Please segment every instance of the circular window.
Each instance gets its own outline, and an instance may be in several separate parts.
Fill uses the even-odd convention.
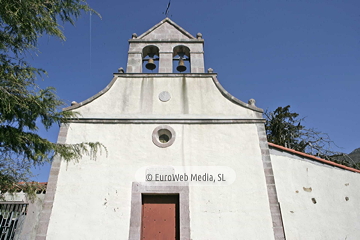
[[[153,143],[157,146],[163,148],[171,146],[175,140],[175,133],[173,129],[169,126],[165,125],[163,125],[154,129],[152,136]]]

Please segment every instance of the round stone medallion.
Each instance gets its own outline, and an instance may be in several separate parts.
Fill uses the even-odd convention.
[[[170,100],[171,98],[171,96],[169,92],[165,91],[164,91],[159,94],[159,98],[162,102],[166,102]]]

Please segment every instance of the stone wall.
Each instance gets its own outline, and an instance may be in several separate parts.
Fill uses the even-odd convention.
[[[27,214],[21,217],[18,223],[17,229],[14,240],[34,240],[39,226],[39,222],[40,216],[42,209],[45,196],[44,192],[37,194],[35,199],[29,200],[26,195],[22,192],[18,193],[10,194],[5,194],[5,198],[6,202],[17,203],[28,203]],[[0,202],[0,204],[2,203],[4,202]]]

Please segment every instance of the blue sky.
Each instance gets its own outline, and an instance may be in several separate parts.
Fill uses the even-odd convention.
[[[303,125],[329,134],[332,140],[347,153],[359,147],[360,117],[360,0],[338,1],[264,1],[172,0],[169,15],[171,19],[194,36],[200,31],[205,41],[205,68],[213,68],[224,88],[240,100],[247,102],[250,98],[254,98],[258,107],[272,111],[279,106],[291,105],[291,110],[306,118]],[[144,0],[121,1],[107,0],[101,1],[90,0],[88,4],[102,15],[101,19],[95,15],[85,14],[77,21],[75,27],[67,24],[63,28],[67,39],[64,43],[54,38],[45,36],[40,39],[38,57],[34,53],[30,60],[35,66],[43,68],[48,71],[48,77],[39,85],[55,87],[59,96],[70,105],[71,101],[81,102],[102,90],[112,80],[112,74],[120,67],[126,68],[127,61],[128,41],[133,33],[141,34],[165,18],[164,14],[168,1],[164,0],[144,1]],[[40,175],[34,180],[47,181],[49,169],[48,165],[35,170]],[[47,132],[42,131],[41,135],[53,141],[57,140],[58,128],[54,128]]]

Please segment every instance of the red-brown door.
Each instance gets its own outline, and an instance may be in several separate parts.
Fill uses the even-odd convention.
[[[179,195],[142,195],[142,228],[141,239],[156,240],[172,240],[179,239]]]

